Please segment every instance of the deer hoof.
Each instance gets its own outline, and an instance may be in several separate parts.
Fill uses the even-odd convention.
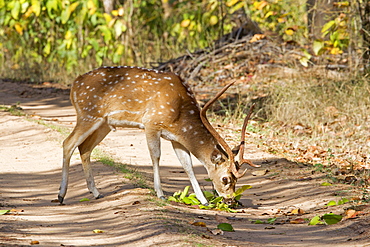
[[[60,204],[63,204],[64,199],[65,198],[59,195],[58,196],[58,202],[59,200]]]
[[[99,199],[105,197],[101,194],[99,194],[99,195],[95,197],[95,199]]]

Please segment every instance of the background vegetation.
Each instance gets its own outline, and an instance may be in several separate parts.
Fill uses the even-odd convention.
[[[37,81],[49,79],[64,81],[71,79],[78,73],[103,65],[121,64],[143,66],[177,57],[183,54],[214,45],[214,41],[241,25],[240,16],[244,14],[257,22],[262,29],[269,32],[270,36],[279,36],[284,42],[293,42],[308,49],[308,57],[325,53],[340,54],[344,52],[361,53],[364,47],[360,32],[367,32],[361,29],[360,6],[364,5],[363,0],[338,2],[335,4],[336,8],[325,13],[325,23],[322,27],[322,36],[312,38],[308,18],[315,9],[323,6],[315,5],[308,9],[305,0],[296,1],[292,0],[247,0],[175,1],[135,0],[117,1],[110,13],[105,13],[102,2],[98,0],[8,0],[0,0],[0,72],[3,77],[24,77]]]

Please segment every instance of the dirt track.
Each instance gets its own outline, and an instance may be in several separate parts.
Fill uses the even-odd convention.
[[[0,209],[15,209],[9,214],[0,216],[0,246],[28,245],[33,241],[38,241],[40,246],[298,246],[370,246],[369,207],[363,207],[366,215],[355,219],[345,220],[337,224],[328,226],[309,226],[305,224],[292,224],[288,222],[298,218],[309,218],[329,212],[342,214],[349,204],[330,208],[323,207],[328,201],[357,195],[350,186],[340,185],[327,187],[319,186],[323,181],[320,174],[314,174],[306,167],[262,152],[249,143],[248,157],[263,166],[260,170],[269,170],[266,175],[254,176],[250,173],[239,181],[238,185],[248,184],[254,187],[247,191],[242,199],[245,208],[243,213],[232,214],[223,212],[199,210],[177,205],[163,204],[150,194],[148,189],[135,188],[124,175],[105,165],[95,162],[93,167],[98,188],[106,197],[94,201],[87,190],[82,170],[77,154],[73,156],[70,174],[71,178],[65,204],[61,206],[50,201],[56,199],[60,180],[62,152],[61,143],[64,137],[58,132],[28,119],[41,119],[45,122],[73,129],[74,121],[74,111],[68,100],[68,90],[58,89],[51,85],[46,85],[36,88],[30,85],[5,82],[0,81],[0,105],[13,105],[20,101],[20,106],[29,114],[29,118],[13,116],[5,112],[0,112]],[[111,155],[118,161],[140,170],[148,179],[149,186],[152,180],[151,164],[144,137],[143,132],[138,130],[120,130],[109,134],[99,147]],[[161,172],[165,192],[168,196],[190,184],[168,143],[164,142],[162,149]],[[215,236],[206,229],[215,229],[218,223],[226,220],[233,225],[235,232],[226,232],[222,235]],[[205,170],[199,162],[195,162],[195,170],[201,185],[206,189],[211,189],[210,183],[203,180],[207,177]],[[264,221],[275,216],[279,224],[254,224],[253,221],[259,219]],[[294,208],[304,210],[304,215],[289,215]],[[207,223],[207,228],[191,225],[195,220]],[[91,201],[79,202],[80,198],[90,197]],[[103,230],[103,233],[92,233],[96,229]]]

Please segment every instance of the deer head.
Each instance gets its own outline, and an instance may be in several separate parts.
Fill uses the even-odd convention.
[[[209,122],[207,118],[206,113],[209,108],[229,87],[235,83],[235,80],[224,87],[214,98],[207,102],[201,111],[200,115],[203,123],[211,134],[212,134],[220,145],[217,145],[211,159],[215,163],[215,168],[213,172],[209,172],[214,185],[215,189],[220,196],[224,197],[226,203],[231,203],[233,200],[233,194],[235,191],[235,187],[237,180],[245,175],[247,169],[240,173],[239,171],[242,165],[246,163],[254,167],[259,167],[243,157],[244,156],[245,136],[246,128],[254,106],[252,106],[244,121],[241,133],[241,141],[239,145],[232,150],[227,143],[213,127]],[[239,152],[239,162],[234,159]],[[218,180],[214,180],[214,178],[218,178]]]

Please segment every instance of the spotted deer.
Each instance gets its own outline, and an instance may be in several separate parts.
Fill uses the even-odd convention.
[[[73,131],[63,143],[63,156],[62,179],[58,199],[61,204],[67,192],[70,158],[74,151],[78,147],[80,154],[88,188],[95,198],[102,197],[95,185],[94,179],[90,163],[91,153],[95,146],[101,142],[110,131],[115,131],[116,127],[132,127],[144,129],[148,147],[153,166],[154,180],[154,188],[159,198],[164,198],[159,175],[159,162],[161,153],[160,144],[160,137],[170,141],[177,156],[188,176],[196,196],[202,204],[207,204],[207,200],[202,192],[193,170],[190,152],[200,161],[205,167],[217,193],[229,203],[233,201],[233,196],[237,179],[246,174],[238,171],[241,164],[245,162],[253,166],[251,162],[243,159],[244,139],[240,146],[240,154],[239,163],[235,161],[233,152],[224,140],[210,124],[206,116],[206,111],[233,83],[226,86],[210,101],[201,110],[190,87],[175,74],[155,70],[123,66],[117,67],[102,67],[79,76],[72,84],[70,97],[77,113],[77,122]],[[249,118],[246,118],[243,128],[242,138],[244,138],[245,126]]]

